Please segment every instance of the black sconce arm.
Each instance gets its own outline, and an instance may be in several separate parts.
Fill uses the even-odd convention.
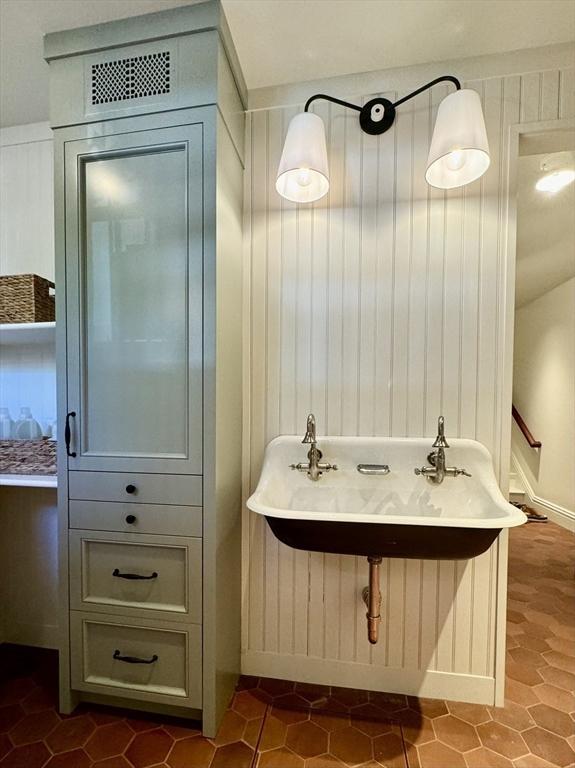
[[[429,82],[398,100],[394,103],[382,97],[373,99],[361,106],[324,94],[315,94],[306,101],[304,112],[308,111],[311,104],[316,100],[322,99],[360,112],[360,125],[365,132],[374,135],[381,134],[390,128],[395,118],[395,108],[441,82],[452,82],[458,91],[462,88],[459,80],[453,76],[443,75]]]

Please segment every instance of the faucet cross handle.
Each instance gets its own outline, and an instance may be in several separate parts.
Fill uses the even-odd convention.
[[[444,433],[444,417],[440,416],[438,419],[438,434],[432,446],[432,447],[437,448],[449,448],[449,445],[446,440]]]
[[[306,433],[302,441],[303,444],[313,444],[317,442],[316,437],[316,423],[314,414],[310,413],[307,418]]]

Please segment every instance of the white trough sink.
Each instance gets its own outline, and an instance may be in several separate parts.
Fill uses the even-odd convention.
[[[450,439],[445,452],[448,465],[466,469],[472,476],[446,476],[438,486],[413,471],[427,464],[433,440],[426,438],[319,437],[317,444],[323,455],[322,461],[337,465],[337,470],[325,473],[314,483],[305,472],[290,470],[290,465],[306,461],[307,447],[298,436],[281,436],[270,442],[266,449],[261,476],[255,491],[246,504],[250,509],[264,516],[279,539],[295,548],[344,554],[449,559],[468,558],[486,550],[502,529],[522,524],[526,516],[505,500],[498,486],[488,450],[476,440]],[[359,474],[358,465],[389,465],[388,474]]]

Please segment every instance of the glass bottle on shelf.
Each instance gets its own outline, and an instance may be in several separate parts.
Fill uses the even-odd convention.
[[[14,428],[14,437],[18,439],[30,440],[42,438],[43,433],[41,425],[33,418],[30,407],[21,407],[20,412],[20,416]]]
[[[8,407],[0,407],[0,439],[4,440],[8,440],[13,438],[14,432],[14,422],[11,417]]]

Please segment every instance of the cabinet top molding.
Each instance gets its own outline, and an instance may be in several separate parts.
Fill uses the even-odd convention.
[[[205,2],[83,27],[50,33],[44,36],[44,57],[47,62],[70,57],[95,53],[121,47],[212,31],[218,32],[233,71],[241,96],[245,97],[247,91],[231,35],[220,0],[207,0]]]

